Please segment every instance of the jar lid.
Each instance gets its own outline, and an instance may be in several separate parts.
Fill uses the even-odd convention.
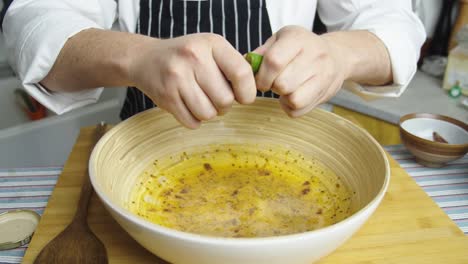
[[[0,214],[0,250],[4,250],[16,248],[28,244],[40,220],[40,216],[36,212],[29,210],[12,210]]]

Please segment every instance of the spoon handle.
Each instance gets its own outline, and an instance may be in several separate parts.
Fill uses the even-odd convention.
[[[88,206],[93,190],[90,180],[89,175],[87,169],[82,187],[80,196],[76,213],[74,217],[73,222],[81,224],[87,225]],[[94,141],[92,147],[93,148],[99,140],[106,132],[107,126],[104,122],[97,125],[94,134]]]

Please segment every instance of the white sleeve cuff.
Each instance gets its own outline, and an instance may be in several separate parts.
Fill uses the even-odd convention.
[[[58,1],[46,0],[37,1],[29,0],[17,0],[12,3],[7,12],[3,23],[3,27],[10,64],[20,78],[25,89],[39,102],[51,110],[59,114],[97,101],[103,88],[76,92],[49,92],[40,86],[39,82],[45,78],[54,64],[61,50],[68,39],[83,30],[91,28],[109,28],[115,19],[116,11],[116,4],[113,0],[92,1],[81,3],[62,0]],[[100,12],[101,9],[107,12]]]
[[[59,115],[78,108],[97,102],[103,90],[103,88],[92,89],[75,92],[49,92],[45,89],[39,84],[23,83],[23,86],[26,91],[39,102],[46,107],[54,112]]]
[[[48,74],[65,43],[68,39],[84,29],[93,28],[100,28],[98,25],[88,19],[78,16],[74,16],[67,22],[67,26],[62,27],[58,27],[52,31],[47,29],[48,26],[65,21],[60,17],[48,17],[31,30],[23,46],[19,51],[19,58],[21,61],[17,70],[24,87],[35,99],[49,109],[58,114],[61,114],[79,107],[96,102],[102,92],[102,88],[91,90],[75,92],[57,92],[51,93],[42,88],[38,84]],[[28,66],[27,62],[31,62]]]
[[[424,42],[426,37],[423,25],[416,15],[412,11],[406,2],[398,2],[400,5],[393,5],[389,2],[384,2],[374,1],[373,4],[364,4],[359,7],[359,12],[354,17],[350,18],[347,25],[341,25],[341,29],[354,30],[366,30],[374,34],[386,46],[391,63],[393,78],[393,83],[389,85],[377,86],[369,86],[359,85],[355,83],[348,82],[343,86],[364,96],[385,97],[398,97],[404,92],[417,70],[417,63],[419,56],[420,48]]]
[[[416,63],[419,56],[419,52],[411,52],[408,45],[405,41],[401,41],[395,33],[391,30],[387,31],[382,31],[368,30],[374,34],[383,42],[387,49],[391,63],[393,78],[393,83],[388,85],[376,86],[361,85],[357,83],[349,81],[345,82],[344,87],[345,88],[367,99],[385,97],[400,97],[406,89],[417,71]],[[400,56],[406,56],[403,58]]]
[[[400,97],[407,88],[408,84],[402,85],[395,84],[395,83],[387,85],[381,86],[364,86],[352,81],[344,81],[343,88],[348,90],[361,97],[364,99],[369,100],[381,98],[385,97],[386,98],[395,98]]]

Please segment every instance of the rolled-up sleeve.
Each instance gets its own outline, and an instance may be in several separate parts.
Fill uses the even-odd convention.
[[[24,87],[28,93],[46,107],[59,114],[97,101],[102,88],[72,92],[49,92],[38,84],[49,72],[67,40],[82,30],[91,28],[110,29],[115,19],[117,12],[117,4],[112,0],[15,0],[8,9],[3,24],[4,33],[10,64],[21,80]]]
[[[352,84],[351,88],[360,90],[364,94],[385,96],[390,97],[397,97],[402,94],[416,72],[420,49],[426,38],[424,27],[420,20],[412,11],[410,0],[396,0],[392,1],[370,0],[322,0],[318,2],[318,12],[321,19],[327,27],[328,31],[349,30],[367,30],[377,36],[383,43],[386,47],[391,61],[393,76],[393,84],[375,87],[363,86]]]

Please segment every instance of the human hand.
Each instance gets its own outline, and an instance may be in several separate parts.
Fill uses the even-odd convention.
[[[256,84],[258,89],[264,91],[271,90],[280,95],[280,102],[282,107],[289,116],[296,117],[303,115],[318,105],[327,101],[339,91],[343,82],[347,77],[349,72],[346,53],[338,45],[324,36],[317,35],[304,28],[297,26],[286,26],[276,33],[261,46],[253,52],[264,55],[262,64],[256,76]]]
[[[222,36],[208,33],[201,33],[170,39],[149,39],[135,46],[135,55],[129,65],[131,83],[140,89],[160,107],[171,113],[180,123],[189,128],[197,128],[203,120],[208,120],[227,112],[235,100],[242,104],[249,104],[255,100],[256,92],[255,80],[250,66],[239,52],[234,49]]]

